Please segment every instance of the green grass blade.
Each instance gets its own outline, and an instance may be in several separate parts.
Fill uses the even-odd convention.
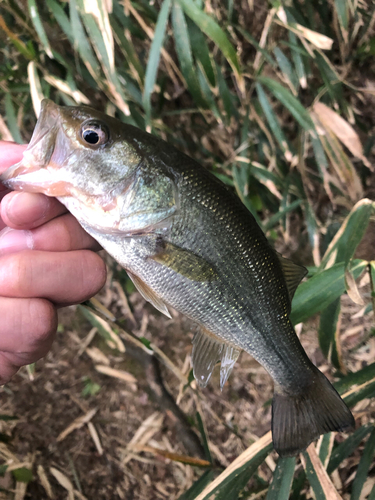
[[[353,256],[358,245],[362,239],[367,229],[371,217],[375,212],[375,202],[366,198],[359,201],[352,209],[330,244],[322,260],[320,268],[323,269],[331,258],[333,252],[336,252],[335,262],[343,261],[346,267]]]
[[[273,478],[267,494],[266,500],[287,500],[289,499],[295,467],[296,462],[296,458],[292,457],[293,458],[278,458],[277,466],[273,474]]]
[[[325,357],[328,359],[329,355],[332,362],[336,368],[341,369],[336,341],[336,337],[338,325],[338,321],[340,312],[340,298],[337,298],[322,311],[320,318],[319,328],[318,330],[319,344]]]
[[[186,20],[181,6],[175,2],[172,8],[172,25],[174,34],[176,50],[180,63],[181,70],[186,82],[188,89],[192,95],[197,105],[204,108],[208,107],[207,103],[204,99],[200,90],[199,83],[197,79],[191,50],[191,46],[189,36]]]
[[[302,88],[307,88],[307,77],[305,68],[304,63],[299,50],[297,50],[299,43],[296,36],[293,32],[289,31],[288,34],[290,42],[291,53],[297,77]]]
[[[261,85],[258,82],[256,85],[256,89],[259,101],[272,132],[280,146],[284,154],[287,158],[291,159],[292,155],[286,138],[282,130],[277,118],[274,113],[270,103]]]
[[[235,488],[235,483],[236,479],[241,473],[247,471],[249,474],[253,465],[257,464],[256,468],[263,462],[272,449],[272,443],[271,432],[269,432],[253,444],[238,457],[209,485],[205,489],[195,500],[207,500],[212,497],[213,494],[221,490],[231,483]]]
[[[164,0],[159,14],[149,55],[145,77],[145,82],[143,96],[143,104],[146,115],[146,121],[149,125],[151,117],[151,96],[155,85],[158,67],[159,65],[161,49],[163,45],[171,4],[171,0]]]
[[[21,135],[17,122],[16,114],[10,93],[6,93],[4,100],[5,106],[5,112],[7,120],[7,124],[14,141],[20,144],[24,142]]]
[[[355,385],[360,386],[371,380],[375,377],[375,362],[369,365],[354,373],[350,373],[335,383],[334,385],[337,391],[341,394],[345,393],[349,390]]]
[[[221,28],[211,17],[201,10],[193,0],[177,0],[186,14],[219,48],[222,52],[231,66],[236,76],[239,87],[242,91],[244,86],[243,79],[241,72],[241,68],[237,56],[236,51],[228,39],[226,34]]]
[[[314,136],[316,135],[315,128],[314,124],[309,113],[303,106],[298,99],[291,94],[290,91],[278,82],[268,77],[258,76],[258,81],[268,87],[268,88],[272,93],[289,111],[299,123],[306,131],[311,132]]]
[[[341,295],[345,292],[345,267],[344,263],[339,263],[324,271],[317,273],[307,281],[302,283],[298,288],[294,296],[292,306],[291,320],[295,324],[305,321],[314,314],[323,310]],[[367,263],[365,261],[357,260],[354,261],[352,271],[356,279],[364,269]]]
[[[198,426],[202,439],[203,446],[207,460],[212,463],[212,457],[209,448],[208,440],[207,437],[204,424],[201,416],[199,412],[197,412],[196,415]]]
[[[268,219],[268,220],[263,226],[264,231],[267,231],[271,229],[282,219],[283,219],[286,214],[294,210],[298,207],[303,203],[303,200],[299,199],[297,199],[275,214]]]
[[[119,25],[117,21],[114,16],[110,16],[111,25],[120,49],[124,54],[127,60],[128,64],[133,66],[138,75],[139,80],[143,85],[145,74],[144,69],[140,61],[132,43],[128,40],[124,34],[123,29]]]
[[[281,50],[278,46],[273,51],[277,60],[279,67],[285,78],[292,90],[295,95],[297,95],[297,91],[299,84],[298,79],[289,60]]]
[[[329,490],[329,485],[323,485],[321,478],[322,471],[319,471],[319,468],[316,470],[307,451],[303,453],[306,464],[305,468],[306,476],[308,480],[313,491],[315,500],[338,500],[339,496],[337,495],[333,496]],[[331,485],[332,489],[334,487]]]
[[[49,43],[48,38],[44,29],[35,0],[28,0],[28,7],[32,22],[39,38],[47,55],[53,60],[53,54]]]
[[[361,458],[358,467],[356,475],[353,482],[352,489],[351,500],[359,500],[361,496],[361,492],[364,484],[368,476],[368,473],[373,461],[375,450],[375,427],[372,431],[366,444]]]
[[[197,25],[193,23],[190,19],[187,19],[187,23],[191,45],[192,51],[197,61],[199,61],[207,79],[209,83],[212,87],[216,87],[216,78],[207,43],[205,38],[202,32]]]
[[[178,500],[195,500],[197,497],[212,480],[215,474],[214,470],[206,470],[202,475],[191,487],[178,498]]]
[[[100,66],[96,58],[88,41],[79,15],[77,1],[75,0],[69,0],[69,9],[71,25],[71,31],[74,37],[74,47],[80,55],[91,76],[97,80],[101,78],[101,71]]]
[[[344,441],[334,448],[332,453],[327,467],[327,471],[329,475],[338,468],[340,464],[356,450],[361,442],[373,429],[373,424],[367,424],[360,427]]]
[[[67,37],[72,44],[74,39],[72,31],[71,23],[60,4],[59,4],[54,0],[46,0],[47,5],[49,9]]]

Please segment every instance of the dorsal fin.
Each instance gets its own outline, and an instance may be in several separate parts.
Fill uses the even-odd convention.
[[[158,310],[164,314],[169,318],[171,318],[170,314],[167,307],[160,297],[158,297],[154,291],[142,280],[136,275],[128,271],[127,273],[133,282],[135,286],[144,299],[149,302]]]
[[[221,360],[220,377],[220,386],[222,390],[240,353],[240,350],[229,344],[218,339],[218,337],[207,330],[201,328],[196,334],[193,341],[192,360],[193,372],[199,386],[206,387],[217,362]]]
[[[283,272],[285,278],[290,300],[291,303],[295,292],[299,284],[303,278],[307,273],[307,269],[304,267],[296,264],[292,261],[284,257],[277,252],[277,255],[281,264]]]

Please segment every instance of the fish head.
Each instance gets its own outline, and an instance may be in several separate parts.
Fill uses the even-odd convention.
[[[127,140],[126,131],[121,122],[86,106],[74,107],[62,107],[45,98],[42,102],[41,111],[30,142],[20,162],[7,169],[0,177],[0,182],[14,190],[41,193],[59,198],[78,219],[97,220],[100,227],[104,230],[109,230],[119,223],[119,200],[123,199],[131,183],[132,176],[142,160],[142,156],[131,141]]]

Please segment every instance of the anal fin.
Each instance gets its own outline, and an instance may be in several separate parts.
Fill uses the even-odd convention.
[[[149,302],[158,310],[164,314],[169,318],[171,318],[170,314],[167,307],[160,297],[142,280],[136,275],[128,271],[127,273],[131,279],[137,289],[144,299]]]
[[[220,339],[215,335],[207,330],[201,328],[196,334],[193,341],[192,359],[193,371],[195,379],[200,387],[206,387],[217,362],[221,360],[220,377],[220,386],[222,390],[231,372],[233,367],[239,356],[241,350]]]

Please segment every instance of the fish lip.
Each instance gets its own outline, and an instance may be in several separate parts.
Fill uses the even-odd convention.
[[[24,176],[32,173],[47,167],[54,150],[55,138],[56,138],[60,115],[60,108],[52,101],[48,99],[43,99],[41,106],[41,110],[31,140],[23,154],[23,157],[21,161],[11,166],[0,175],[0,182],[4,184],[7,188],[22,190],[22,186],[25,182]]]

